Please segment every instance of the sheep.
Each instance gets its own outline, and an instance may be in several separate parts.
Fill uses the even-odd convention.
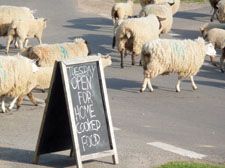
[[[113,5],[111,12],[112,20],[114,25],[115,25],[117,17],[119,19],[123,19],[128,18],[128,17],[133,15],[133,0],[127,0],[127,2],[125,3],[117,3]]]
[[[152,4],[161,4],[170,3],[174,3],[173,7],[172,8],[172,12],[174,16],[175,12],[176,14],[179,9],[180,5],[180,0],[152,0],[151,3]]]
[[[91,54],[90,48],[88,42],[85,40],[81,38],[77,38],[73,41],[75,42],[69,42],[53,44],[46,44],[38,45],[33,47],[29,47],[21,51],[22,55],[26,55],[31,59],[36,59],[38,60],[37,63],[38,66],[53,66],[55,62],[55,60],[60,60],[68,58],[72,58],[82,56],[86,56]]]
[[[13,107],[18,97],[23,94],[27,94],[33,89],[34,85],[34,83],[32,83],[32,79],[33,75],[38,69],[38,67],[29,59],[25,57],[20,55],[15,55],[17,56],[0,56],[0,94],[2,102],[1,107],[2,112],[6,112],[11,110]],[[6,96],[13,98],[14,98],[7,110],[5,107],[5,100]]]
[[[196,75],[203,63],[206,55],[207,54],[215,56],[216,52],[212,44],[210,43],[206,45],[204,39],[199,37],[198,39],[192,40],[183,40],[161,39],[153,40],[148,42],[143,45],[142,50],[142,61],[144,72],[144,78],[142,86],[140,90],[142,93],[145,89],[147,84],[150,91],[152,92],[153,90],[150,79],[154,78],[159,75],[167,75],[173,72],[178,74],[178,82],[176,86],[176,91],[180,93],[180,85],[182,78],[190,77],[192,86],[195,91],[198,88],[194,82],[193,76]]]
[[[166,19],[160,18],[152,14],[146,17],[129,19],[121,23],[116,30],[116,39],[115,37],[116,42],[117,48],[120,53],[121,57],[121,68],[124,68],[123,62],[124,52],[126,50],[132,52],[132,65],[135,65],[135,56],[141,53],[141,49],[143,44],[150,40],[159,38],[159,35],[161,31],[161,21]]]
[[[140,0],[140,3],[142,8],[146,6],[147,5],[152,3],[152,0]]]
[[[220,65],[219,67],[222,73],[223,72],[224,74],[223,63],[225,55],[224,49],[225,47],[225,31],[224,29],[214,28],[210,30],[209,30],[205,38],[205,40],[213,44],[215,48],[220,49],[222,49],[222,54],[220,58]],[[211,59],[211,60],[213,64],[213,65],[217,65],[214,63],[214,59]]]
[[[210,4],[213,9],[213,13],[210,19],[211,22],[213,22],[215,16],[215,14],[217,19],[218,19],[218,15],[217,12],[218,8],[217,5],[220,0],[209,0]]]
[[[216,7],[218,8],[217,11],[217,17],[220,23],[225,23],[225,0],[221,0],[217,3]]]
[[[4,5],[0,6],[0,36],[7,36],[9,26],[14,19],[34,19],[34,18],[33,14],[37,11],[33,10],[28,9],[30,8],[25,7],[7,6],[2,6]],[[15,45],[17,47],[15,42],[14,46]],[[16,43],[16,40],[15,41]]]
[[[219,23],[206,23],[200,27],[200,31],[201,33],[203,38],[205,38],[207,34],[208,31],[214,28],[216,28],[225,29],[225,24]]]
[[[171,4],[165,3],[167,4],[152,4],[148,5],[143,8],[142,9],[139,14],[140,17],[144,17],[149,15],[150,14],[155,14],[155,15],[160,17],[162,18],[166,18],[166,20],[161,22],[162,26],[162,30],[161,33],[164,34],[168,33],[171,29],[172,28],[173,18],[171,6],[175,5],[173,4],[175,3]]]
[[[19,38],[19,46],[20,50],[23,49],[23,42],[28,39],[31,38],[36,37],[39,42],[39,44],[43,44],[41,40],[43,31],[46,27],[46,25],[47,19],[43,18],[38,18],[36,19],[14,19],[10,25],[8,31],[8,41],[6,47],[6,53],[8,53],[10,43],[12,42],[15,36]],[[26,48],[26,45],[25,46]]]
[[[50,83],[52,78],[53,68],[52,66],[48,67],[39,67],[38,71],[34,74],[33,79],[33,84],[36,80],[36,87],[35,85],[34,89],[45,90],[43,89],[48,89],[50,87]],[[104,68],[111,65],[112,64],[111,57],[112,56],[107,55],[103,55],[99,53],[98,52],[97,56],[101,57],[103,68]],[[28,97],[35,106],[39,105],[37,103],[37,102],[32,95],[32,91],[30,91],[27,95]],[[21,95],[17,100],[16,105],[18,110],[21,106],[21,104],[23,99],[25,95]]]

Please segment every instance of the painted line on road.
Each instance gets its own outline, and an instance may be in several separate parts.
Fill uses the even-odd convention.
[[[113,127],[114,129],[114,131],[120,131],[122,129],[116,128],[118,127]]]
[[[152,142],[150,143],[146,143],[149,145],[165,150],[173,153],[178,154],[182,156],[183,156],[195,159],[201,159],[207,156],[202,154],[201,154],[191,151],[190,151],[174,146],[164,143],[160,142]]]

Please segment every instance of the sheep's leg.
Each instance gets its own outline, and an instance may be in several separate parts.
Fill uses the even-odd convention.
[[[194,81],[193,76],[190,76],[190,78],[193,90],[196,90],[197,88],[197,87]]]
[[[121,68],[124,68],[124,55],[123,51],[120,51],[121,57]]]
[[[212,64],[212,65],[217,66],[216,64],[213,56],[210,56],[210,60]]]
[[[9,34],[7,43],[5,51],[8,55],[9,47],[10,45],[13,40],[14,39],[12,35],[10,35]]]
[[[17,38],[18,37],[14,36],[14,47],[17,48],[19,47],[17,40]]]
[[[132,52],[132,65],[135,65],[135,56],[136,56],[134,52]]]
[[[13,100],[10,104],[8,108],[9,111],[11,111],[15,104],[19,96],[17,96],[17,97],[13,99]]]
[[[25,39],[21,38],[19,40],[19,47],[21,51],[23,48],[23,43]]]
[[[152,92],[153,92],[153,89],[151,83],[150,78],[147,78],[147,82],[149,91]]]
[[[27,47],[29,40],[30,39],[25,39],[24,47]]]
[[[215,14],[216,14],[217,10],[218,9],[214,9],[214,11],[211,17],[210,21],[213,22]]]
[[[32,92],[31,92],[27,94],[28,97],[32,103],[36,106],[38,106],[38,104],[36,100],[34,98],[32,94]]]
[[[21,103],[23,99],[24,95],[20,95],[18,99],[17,98],[16,106],[18,110],[21,106]]]
[[[223,48],[221,57],[220,58],[220,69],[222,73],[224,73],[223,64],[225,57],[225,48]]]
[[[141,87],[140,92],[144,92],[144,90],[145,90],[147,85],[148,79],[147,77],[144,77],[143,84],[142,85],[142,89]]]
[[[4,114],[6,112],[5,103],[5,101],[6,95],[2,95],[1,98],[1,102],[2,100],[1,105],[1,110]]]
[[[179,76],[178,79],[178,81],[176,85],[176,92],[180,92],[180,84],[182,80],[182,77]]]

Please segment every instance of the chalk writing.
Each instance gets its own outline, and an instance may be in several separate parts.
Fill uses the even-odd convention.
[[[97,118],[93,100],[93,87],[94,75],[97,68],[96,69],[96,64],[91,64],[89,65],[82,65],[78,66],[68,67],[68,73],[70,81],[70,85],[72,89],[76,91],[77,92],[74,92],[77,99],[77,103],[73,108],[76,124],[77,129],[77,133],[80,135],[80,139],[82,146],[83,151],[87,151],[87,148],[91,148],[96,146],[100,143],[101,139],[101,137],[99,131],[100,130],[102,125],[101,121]]]

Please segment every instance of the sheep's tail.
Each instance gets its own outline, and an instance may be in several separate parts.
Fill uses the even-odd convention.
[[[88,49],[88,55],[91,55],[91,49],[89,44],[85,39],[85,43]]]
[[[114,50],[116,43],[116,38],[114,34],[113,38],[112,47]]]

